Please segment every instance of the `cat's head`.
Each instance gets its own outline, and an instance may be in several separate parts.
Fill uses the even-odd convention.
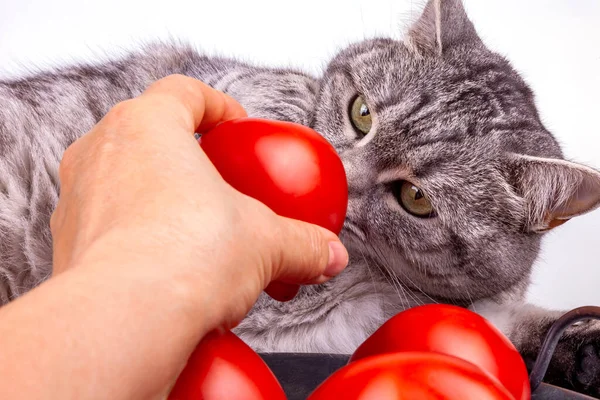
[[[386,39],[368,40],[345,49],[329,65],[322,81],[314,123],[314,127],[333,143],[342,157],[349,179],[348,217],[342,236],[354,257],[364,257],[370,262],[394,272],[403,283],[439,297],[465,300],[489,296],[526,281],[538,252],[541,234],[571,218],[596,208],[600,202],[600,174],[590,168],[564,160],[558,143],[540,122],[531,90],[504,58],[487,49],[477,34],[459,0],[428,1],[421,17],[410,28],[403,42]]]

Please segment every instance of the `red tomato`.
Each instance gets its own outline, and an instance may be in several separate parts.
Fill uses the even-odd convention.
[[[519,353],[511,342],[495,327],[480,315],[460,307],[438,304],[432,304],[409,309],[396,315],[385,323],[362,344],[358,348],[350,359],[350,363],[368,356],[385,353],[409,351],[430,351],[451,355],[468,361],[486,371],[499,380],[517,400],[530,399],[530,388],[526,366]]]
[[[348,199],[346,175],[341,161],[334,148],[320,135],[310,128],[294,123],[251,118],[243,118],[222,123],[203,135],[200,140],[201,147],[224,179],[237,190],[262,202],[279,215],[316,224],[339,234],[345,218]]]
[[[170,400],[285,400],[286,396],[277,379],[260,356],[233,333],[228,331],[225,333],[211,332],[200,342],[190,357],[186,366],[180,375],[168,398]]]
[[[354,400],[415,400],[514,400],[513,396],[494,377],[472,364],[458,358],[438,353],[406,352],[380,355],[366,358],[343,367],[326,380],[309,396],[308,400],[330,400],[335,399]]]

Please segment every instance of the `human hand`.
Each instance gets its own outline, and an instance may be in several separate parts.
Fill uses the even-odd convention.
[[[307,282],[318,283],[339,272],[347,262],[347,253],[334,234],[316,226],[279,217],[261,203],[234,190],[219,175],[192,135],[196,131],[208,130],[222,120],[245,116],[244,110],[234,100],[191,78],[172,76],[156,82],[138,98],[118,104],[93,129],[70,146],[65,153],[59,171],[61,194],[51,221],[54,251],[54,276],[0,309],[0,376],[5,378],[0,386],[0,398],[57,398],[164,399],[199,341],[211,330],[231,327],[244,317],[264,288],[277,281],[276,287]],[[333,244],[335,257],[330,257],[328,244]],[[34,376],[36,385],[29,384]]]
[[[340,272],[347,263],[347,254],[335,234],[316,226],[278,216],[261,203],[236,191],[221,178],[193,137],[193,132],[207,130],[224,120],[245,116],[245,112],[235,100],[194,79],[181,76],[170,76],[155,83],[138,98],[119,103],[89,132],[67,148],[60,166],[61,194],[51,223],[54,245],[54,275],[71,268],[92,265],[119,269],[122,279],[151,282],[160,290],[171,290],[191,315],[208,322],[208,328],[231,327],[241,320],[253,305],[261,291],[274,281],[288,283],[321,283]]]

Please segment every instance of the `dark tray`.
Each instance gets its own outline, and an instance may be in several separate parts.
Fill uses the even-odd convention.
[[[305,400],[314,389],[335,371],[347,363],[349,356],[343,355],[291,353],[262,353],[261,356],[279,380],[289,400]],[[542,384],[532,395],[532,400],[588,400],[593,398],[547,384]]]

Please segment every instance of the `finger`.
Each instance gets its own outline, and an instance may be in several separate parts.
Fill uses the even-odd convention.
[[[197,128],[197,132],[204,132],[209,130],[214,127],[218,123],[234,119],[240,118],[247,117],[247,114],[244,108],[235,99],[228,95],[222,92],[218,92],[223,96],[224,100],[224,113],[218,120],[210,119],[205,118],[202,122]]]
[[[234,99],[196,79],[181,75],[172,75],[154,82],[137,98],[142,101],[160,99],[168,100],[172,107],[160,107],[153,109],[154,117],[169,119],[174,117],[182,120],[186,130],[192,133],[200,129],[205,130],[210,129],[220,122],[230,119],[246,116],[244,109]]]
[[[348,253],[335,234],[319,226],[288,218],[279,217],[279,226],[272,238],[272,243],[268,248],[272,250],[271,258],[273,265],[272,280],[290,284],[322,283],[339,274],[348,265]]]
[[[265,290],[265,291],[269,296],[278,301],[283,302],[290,301],[296,296],[300,289],[300,285],[286,283],[274,281],[269,284]]]

